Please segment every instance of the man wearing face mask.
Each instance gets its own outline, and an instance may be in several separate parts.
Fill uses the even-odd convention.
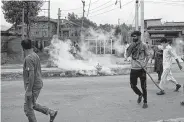
[[[141,103],[142,99],[142,96],[144,99],[142,108],[146,108],[148,107],[147,102],[147,93],[146,76],[146,71],[142,68],[146,67],[148,60],[149,60],[148,55],[148,50],[146,44],[143,44],[141,40],[140,41],[141,32],[139,31],[134,31],[131,35],[132,38],[133,36],[133,41],[130,45],[127,50],[127,57],[131,56],[132,57],[131,64],[130,81],[131,88],[132,88],[134,92],[138,95],[137,103]],[[141,85],[142,91],[142,92],[138,89],[137,84],[137,79],[140,78]]]

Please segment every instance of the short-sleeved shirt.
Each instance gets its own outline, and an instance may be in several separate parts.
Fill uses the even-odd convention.
[[[35,53],[34,52],[25,57],[23,67],[23,77],[25,90],[26,88],[29,83],[29,73],[30,71],[34,71],[34,78],[33,89],[41,89],[43,86],[41,71],[41,66],[39,56]]]

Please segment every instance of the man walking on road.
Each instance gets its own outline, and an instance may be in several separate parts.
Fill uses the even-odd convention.
[[[181,71],[182,67],[177,57],[176,53],[174,53],[172,48],[169,44],[169,42],[166,38],[162,38],[161,41],[161,45],[164,46],[159,48],[163,48],[163,72],[161,78],[161,80],[159,86],[162,90],[156,94],[159,95],[164,95],[165,93],[164,89],[164,85],[166,81],[170,81],[175,84],[176,88],[175,91],[178,91],[179,90],[181,86],[176,80],[173,76],[171,72],[171,69],[173,61],[172,58],[176,58],[175,59]]]
[[[36,101],[43,86],[42,78],[41,73],[41,66],[39,56],[33,51],[32,44],[31,40],[27,39],[28,40],[23,40],[21,43],[24,52],[24,56],[23,73],[24,86],[26,93],[25,91],[25,96],[24,111],[26,115],[28,118],[29,122],[37,122],[34,111],[35,110],[44,114],[49,115],[50,115],[50,122],[53,122],[57,114],[57,111],[52,110],[44,106],[42,106],[36,103]]]
[[[148,55],[148,50],[145,43],[144,45],[140,39],[141,33],[140,31],[134,31],[131,35],[133,38],[133,43],[131,43],[127,50],[127,57],[131,56],[132,57],[131,64],[130,81],[131,88],[132,88],[134,92],[138,95],[138,98],[137,103],[140,103],[142,99],[143,96],[144,100],[143,108],[147,108],[148,107],[147,102],[147,92],[146,75],[146,71],[142,68],[146,67],[148,60],[149,60]],[[137,87],[137,79],[140,78],[141,83],[142,93]]]

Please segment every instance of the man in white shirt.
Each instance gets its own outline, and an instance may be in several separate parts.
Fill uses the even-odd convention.
[[[161,44],[163,48],[163,72],[161,78],[161,80],[159,86],[162,90],[156,94],[159,95],[163,95],[165,94],[164,89],[164,85],[166,81],[170,81],[176,85],[176,87],[175,91],[178,91],[180,89],[181,85],[176,81],[171,72],[172,60],[173,57],[176,61],[178,65],[178,66],[180,69],[181,71],[182,67],[181,64],[180,64],[178,59],[176,53],[174,53],[172,48],[169,44],[169,42],[166,38],[162,38],[161,40]]]

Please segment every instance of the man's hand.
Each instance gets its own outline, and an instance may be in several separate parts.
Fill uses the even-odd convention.
[[[25,96],[25,97],[29,98],[28,99],[32,97],[32,91],[26,91]]]

